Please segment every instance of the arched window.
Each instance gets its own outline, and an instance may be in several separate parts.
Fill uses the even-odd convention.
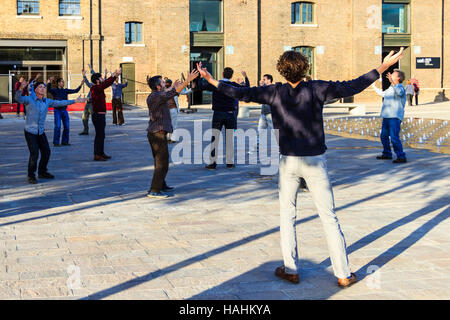
[[[305,46],[296,46],[298,47],[294,47],[293,50],[301,53],[306,57],[308,58],[310,66],[308,73],[311,76],[315,75],[314,74],[314,49],[313,47]]]
[[[295,2],[291,4],[291,24],[312,24],[314,19],[313,18],[313,3],[309,2]]]

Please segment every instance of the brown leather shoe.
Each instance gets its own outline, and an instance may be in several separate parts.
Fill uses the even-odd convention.
[[[298,284],[299,282],[299,275],[297,274],[290,274],[286,273],[284,265],[276,268],[275,273],[276,276],[293,283]]]
[[[357,282],[357,279],[355,274],[353,273],[351,273],[351,277],[349,278],[338,278],[338,286],[342,288],[346,288]]]
[[[105,161],[108,159],[106,159],[102,156],[98,155],[94,155],[94,161]]]

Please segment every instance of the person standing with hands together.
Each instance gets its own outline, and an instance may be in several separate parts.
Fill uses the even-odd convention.
[[[188,78],[182,83],[178,80],[174,82],[172,89],[166,91],[165,80],[159,75],[148,78],[148,84],[152,92],[147,99],[147,103],[149,110],[149,125],[147,129],[147,135],[154,159],[154,171],[150,189],[147,194],[148,197],[157,198],[166,198],[171,196],[165,192],[175,189],[166,184],[165,179],[167,175],[169,167],[169,157],[167,133],[173,133],[169,107],[167,102],[174,97],[179,95],[182,90],[193,80],[198,77],[199,73],[196,69],[188,74]]]

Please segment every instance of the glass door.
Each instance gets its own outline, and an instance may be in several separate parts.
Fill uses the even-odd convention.
[[[212,50],[196,48],[191,48],[190,60],[191,62],[191,70],[195,68],[198,62],[202,62],[202,66],[207,68],[213,77],[217,79],[217,72],[218,74],[217,65],[217,50]],[[193,93],[193,104],[212,104],[212,93],[208,91],[198,91]]]

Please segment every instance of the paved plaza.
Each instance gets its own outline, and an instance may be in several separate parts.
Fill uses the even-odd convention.
[[[202,164],[171,164],[167,180],[168,184],[175,187],[175,196],[166,200],[146,198],[153,171],[153,159],[146,135],[148,112],[142,109],[125,110],[126,127],[113,126],[110,112],[107,117],[105,152],[113,157],[107,162],[93,162],[94,128],[90,122],[90,136],[78,136],[82,129],[81,112],[71,112],[71,147],[52,147],[49,170],[57,178],[34,185],[27,184],[27,163],[29,154],[23,134],[24,121],[11,114],[4,114],[5,119],[0,121],[0,299],[390,299],[450,299],[450,293],[450,178],[450,156],[418,149],[405,149],[409,163],[399,165],[374,159],[381,151],[381,143],[327,135],[327,154],[329,174],[333,185],[337,213],[346,239],[350,264],[360,281],[348,289],[339,289],[331,267],[322,226],[309,192],[299,192],[297,232],[301,262],[300,283],[296,285],[278,279],[274,274],[275,267],[282,265],[279,229],[278,176],[260,176],[260,165],[240,165],[230,170],[219,164],[216,171],[207,171]],[[209,128],[212,111],[202,109],[193,114],[179,114],[179,127],[193,130],[195,120],[204,120],[203,129]],[[253,110],[249,119],[239,119],[238,127],[245,129],[257,126],[258,112]],[[49,142],[53,135],[53,114],[48,114],[46,128]],[[200,139],[193,142],[206,147],[209,143]]]

